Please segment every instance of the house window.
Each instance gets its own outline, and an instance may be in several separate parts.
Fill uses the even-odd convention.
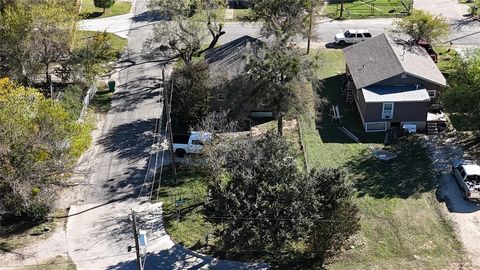
[[[401,78],[404,79],[407,77],[406,73],[402,73]]]
[[[391,119],[393,116],[394,107],[394,103],[383,103],[382,110],[382,119]]]
[[[368,132],[375,132],[386,131],[387,129],[387,123],[385,122],[366,122],[365,125],[365,131]]]
[[[436,98],[436,90],[428,90],[428,94],[430,98]]]
[[[224,93],[221,93],[217,94],[217,101],[225,101],[225,94]]]

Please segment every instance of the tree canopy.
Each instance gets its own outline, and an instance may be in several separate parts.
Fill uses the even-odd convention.
[[[208,114],[210,99],[209,72],[208,65],[204,63],[190,63],[174,69],[172,74],[173,88],[171,110],[172,116],[175,126],[180,127],[192,127]]]
[[[434,42],[438,41],[442,38],[447,37],[449,33],[449,26],[443,17],[439,16],[435,16],[426,11],[418,10],[413,10],[410,16],[405,17],[398,21],[394,23],[394,28],[393,32],[406,34],[411,38],[413,42],[418,43],[419,41]]]
[[[449,111],[455,113],[460,113],[462,118],[466,118],[469,121],[476,122],[480,122],[480,54],[480,50],[468,50],[464,58],[458,56],[454,59],[451,67],[450,67],[448,80],[449,82],[449,86],[443,94],[442,97],[443,102]]]
[[[273,36],[282,43],[285,43],[290,40],[293,36],[298,35],[305,36],[309,35],[308,31],[309,15],[313,9],[320,1],[316,0],[253,0],[253,3],[250,16],[245,19],[248,21],[258,21],[262,23],[262,34],[268,37]]]
[[[0,54],[2,60],[1,73],[23,83],[31,82],[39,72],[43,71],[48,77],[50,64],[59,60],[69,52],[71,42],[77,16],[77,11],[75,7],[74,2],[65,0],[51,0],[29,1],[17,1],[13,5],[8,5],[0,15]]]
[[[206,170],[209,174],[209,194],[205,209],[206,220],[223,225],[216,231],[221,243],[218,249],[232,255],[240,253],[250,255],[254,258],[270,258],[271,262],[278,265],[287,265],[301,259],[304,266],[307,262],[322,264],[324,260],[336,253],[359,228],[359,219],[358,210],[351,200],[353,188],[345,179],[342,171],[329,169],[307,172],[301,171],[298,167],[290,145],[285,139],[273,133],[269,133],[256,138],[247,137],[243,138],[227,139],[211,146],[206,155],[207,165]]]
[[[59,102],[47,99],[35,89],[20,86],[7,79],[0,79],[0,194],[0,213],[10,212],[18,215],[25,214],[34,219],[42,219],[51,209],[56,190],[55,186],[61,184],[65,175],[72,171],[75,162],[75,158],[71,144],[79,130],[74,120]]]
[[[149,3],[149,6],[152,10],[170,21],[161,21],[155,28],[153,37],[146,42],[146,48],[151,52],[153,57],[158,56],[166,57],[168,59],[180,57],[186,63],[190,62],[193,56],[202,53],[206,50],[214,47],[221,36],[226,33],[223,30],[223,24],[219,22],[219,15],[225,2],[221,0],[154,0]],[[202,44],[209,34],[211,35],[211,40],[208,47],[202,49]]]
[[[115,3],[115,0],[94,0],[94,6],[98,8],[102,8],[103,9],[103,13],[105,13],[105,10],[112,7]]]

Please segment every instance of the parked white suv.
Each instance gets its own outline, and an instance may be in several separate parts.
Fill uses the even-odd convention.
[[[335,43],[340,45],[343,46],[347,44],[354,44],[365,40],[372,37],[368,30],[364,29],[350,29],[343,33],[337,33],[334,38]]]

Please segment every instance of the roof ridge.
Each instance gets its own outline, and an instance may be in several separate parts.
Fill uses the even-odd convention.
[[[398,63],[400,66],[404,74],[405,73],[406,73],[405,67],[404,66],[399,58],[399,57],[393,48],[388,36],[384,33],[381,34],[383,35],[386,40],[389,47],[395,57],[396,60],[397,58]],[[392,41],[393,43],[393,40]]]

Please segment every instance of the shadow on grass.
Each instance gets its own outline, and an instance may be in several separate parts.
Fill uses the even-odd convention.
[[[97,18],[103,15],[105,13],[99,12],[84,12],[79,15],[80,19],[84,20],[87,19],[92,19]]]
[[[97,92],[92,100],[90,104],[93,109],[98,113],[106,113],[110,110],[112,98],[114,92],[109,90],[108,87],[107,89],[103,89],[98,91]]]
[[[433,180],[434,172],[429,157],[428,152],[421,143],[414,137],[404,137],[396,144],[389,146],[387,150],[399,156],[388,162],[382,161],[374,157],[369,149],[361,155],[347,163],[348,170],[353,175],[356,188],[360,197],[367,195],[376,198],[407,198],[411,196],[415,196],[432,190],[437,187]]]
[[[316,89],[319,96],[328,100],[328,103],[323,110],[320,117],[317,122],[317,128],[321,138],[324,143],[353,143],[354,141],[340,130],[339,127],[343,126],[356,136],[362,143],[383,143],[384,139],[384,132],[366,133],[363,128],[360,115],[355,104],[348,104],[346,103],[341,90],[343,85],[346,80],[345,74],[339,74],[322,80],[321,86]],[[338,106],[342,117],[341,125],[339,122],[331,120],[330,111],[331,106]]]

